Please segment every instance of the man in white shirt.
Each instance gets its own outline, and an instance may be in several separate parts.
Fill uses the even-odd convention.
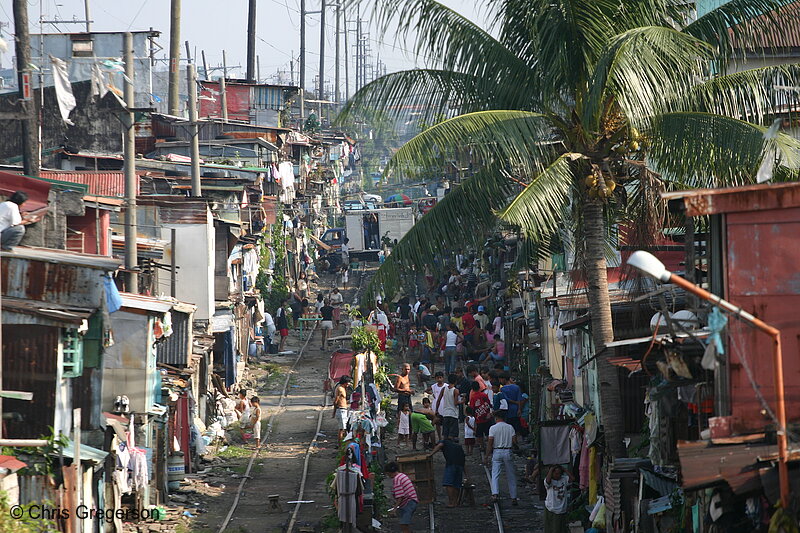
[[[438,400],[439,396],[447,387],[444,381],[444,373],[440,371],[435,373],[435,383],[430,386],[428,390],[431,396],[432,404],[434,406],[436,417],[435,421],[437,436],[437,441],[441,440],[442,426],[442,414],[439,410],[439,405]]]
[[[269,312],[265,310],[263,314],[264,318],[263,326],[263,330],[266,342],[265,341],[265,346],[267,347],[272,344],[273,337],[277,330],[274,320],[272,316]]]
[[[39,217],[27,216],[23,217],[20,212],[20,207],[27,201],[28,197],[27,193],[20,191],[16,191],[9,197],[8,201],[0,203],[0,248],[5,251],[8,251],[19,244],[25,233],[25,226],[39,220]]]
[[[505,422],[506,414],[502,411],[494,411],[495,424],[489,430],[486,458],[491,457],[492,463],[491,489],[493,503],[499,500],[499,480],[501,470],[505,470],[510,495],[514,506],[518,505],[515,468],[512,455],[512,448],[515,432],[514,428]]]

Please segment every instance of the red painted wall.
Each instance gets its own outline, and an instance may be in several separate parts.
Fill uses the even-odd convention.
[[[251,103],[250,98],[252,88],[248,85],[227,84],[226,87],[226,101],[229,120],[237,120],[249,123]],[[199,115],[202,118],[213,117],[219,118],[222,116],[221,105],[221,96],[218,82],[213,82],[205,81],[200,84],[202,88],[199,95]],[[214,100],[210,100],[205,97],[214,98]]]
[[[800,207],[726,214],[726,298],[781,330],[787,416],[789,421],[800,421],[800,282]],[[744,431],[759,431],[772,421],[762,413],[762,406],[755,393],[741,361],[744,357],[752,370],[753,378],[771,408],[775,410],[775,391],[773,383],[772,344],[769,337],[738,320],[731,318],[729,322],[729,344],[731,351],[731,395],[732,415],[737,418]]]
[[[97,210],[87,206],[85,215],[81,216],[71,216],[67,217],[67,225],[69,229],[68,234],[67,249],[74,251],[109,256],[111,253],[109,239],[110,211],[103,209]],[[96,235],[98,226],[100,231],[100,246],[98,251]],[[80,232],[84,235],[77,234],[72,232]],[[96,212],[97,214],[99,220],[96,220]]]

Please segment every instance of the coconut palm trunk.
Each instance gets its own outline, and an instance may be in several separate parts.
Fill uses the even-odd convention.
[[[610,455],[615,458],[627,456],[624,441],[624,429],[618,369],[608,361],[609,352],[604,347],[613,340],[613,324],[611,307],[608,289],[607,266],[605,256],[606,240],[606,224],[603,214],[603,205],[595,201],[589,201],[584,206],[583,216],[585,241],[585,266],[587,281],[587,290],[593,343],[596,357],[595,361],[599,386],[603,428],[607,447]]]

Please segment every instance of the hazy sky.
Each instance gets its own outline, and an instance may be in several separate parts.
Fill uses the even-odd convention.
[[[204,50],[210,67],[221,63],[222,49],[226,50],[228,65],[241,66],[241,71],[234,70],[229,76],[244,76],[246,57],[247,0],[182,0],[182,42],[188,40],[193,50]],[[299,48],[299,0],[259,0],[257,12],[257,53],[260,57],[260,70],[262,79],[269,79],[279,70],[283,70],[288,81],[290,61],[293,53],[296,58]],[[163,32],[159,42],[164,48],[159,57],[165,57],[168,46],[170,0],[90,0],[91,17],[93,21],[93,31],[119,31],[155,29]],[[31,33],[38,33],[40,16],[44,20],[84,20],[84,0],[28,0]],[[416,61],[401,49],[405,43],[395,48],[393,35],[379,36],[374,29],[370,33],[373,61],[380,57],[390,71],[413,67]],[[319,61],[319,15],[309,15],[307,25],[307,80],[313,80]],[[0,21],[2,32],[12,50],[0,58],[3,67],[9,67],[13,50],[13,21],[12,0],[0,0]],[[326,79],[333,80],[334,28],[335,21],[332,9],[327,16]],[[442,2],[475,20],[480,18],[475,0],[445,0]],[[84,31],[84,24],[44,24],[44,33]],[[319,10],[319,0],[306,0],[307,10]],[[328,4],[333,4],[335,0],[328,0]]]

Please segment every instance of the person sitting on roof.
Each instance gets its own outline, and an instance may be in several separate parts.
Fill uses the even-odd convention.
[[[28,200],[28,195],[23,191],[16,191],[11,195],[7,201],[0,203],[0,247],[4,251],[9,251],[20,243],[25,233],[25,228],[24,226],[38,221],[41,217],[27,214],[23,217],[20,212],[20,207]]]

